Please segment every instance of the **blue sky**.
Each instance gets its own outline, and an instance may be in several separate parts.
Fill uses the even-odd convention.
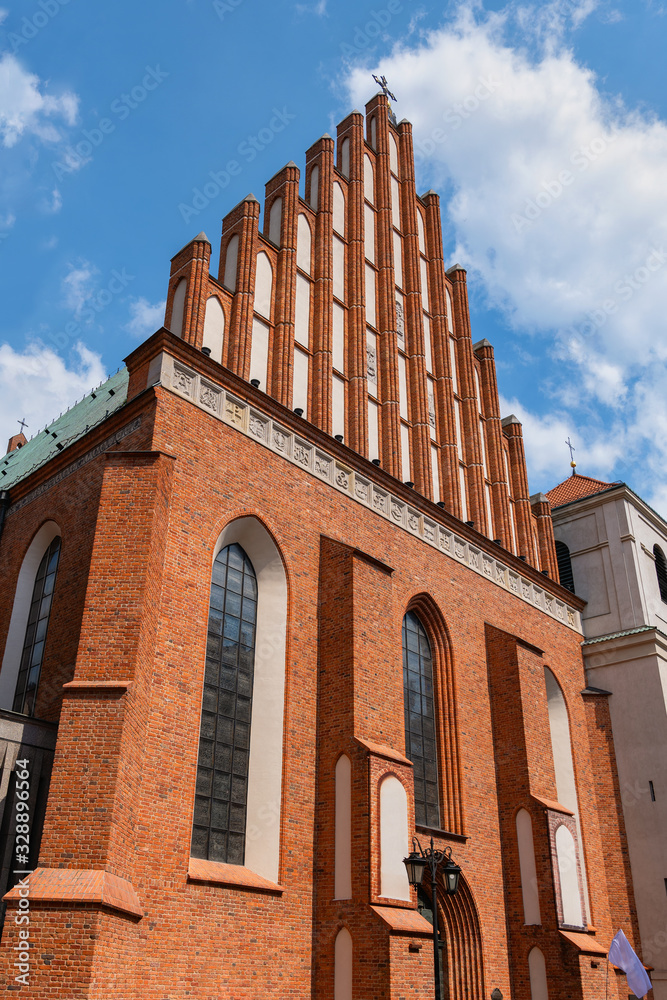
[[[119,365],[134,347],[161,325],[171,255],[204,228],[217,255],[221,217],[251,190],[262,201],[265,182],[291,158],[303,169],[305,149],[376,91],[371,72],[385,72],[398,99],[395,111],[414,125],[419,191],[433,187],[442,194],[446,259],[468,267],[474,339],[488,338],[495,347],[504,414],[514,411],[524,422],[531,490],[547,489],[569,474],[568,434],[576,446],[579,472],[610,480],[623,479],[667,516],[667,340],[664,315],[667,298],[667,104],[664,82],[667,6],[654,0],[572,0],[422,4],[409,0],[303,0],[167,0],[161,3],[95,5],[76,0],[0,1],[0,285],[0,440],[10,438],[24,416],[32,434]],[[225,187],[203,207],[192,208],[194,195],[214,172]],[[240,174],[225,177],[228,161],[241,163]]]

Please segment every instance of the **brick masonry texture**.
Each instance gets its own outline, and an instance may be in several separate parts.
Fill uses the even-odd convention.
[[[240,234],[236,292],[209,275],[210,243],[199,237],[173,258],[165,327],[129,356],[129,402],[95,430],[12,488],[11,504],[44,487],[6,520],[0,542],[0,643],[7,633],[21,563],[33,536],[48,519],[60,525],[62,549],[36,714],[60,724],[31,910],[31,986],[17,988],[13,968],[18,892],[12,889],[0,951],[3,990],[37,999],[137,1000],[334,998],[334,941],[343,926],[353,937],[353,1000],[416,1000],[432,996],[432,945],[415,903],[381,897],[379,782],[393,774],[407,789],[409,833],[415,832],[412,766],[405,756],[401,623],[413,609],[428,632],[433,653],[442,830],[416,830],[422,841],[451,848],[463,872],[460,891],[440,906],[451,1000],[483,1000],[498,986],[507,1000],[531,1000],[527,954],[538,946],[545,956],[550,996],[593,1000],[605,994],[607,969],[596,953],[620,926],[637,943],[633,897],[605,696],[586,694],[579,631],[504,589],[284,458],[153,378],[165,354],[197,370],[215,390],[225,389],[385,489],[391,488],[438,524],[448,527],[578,612],[584,605],[554,582],[553,536],[548,511],[531,509],[519,424],[501,426],[491,347],[471,344],[464,271],[445,277],[436,195],[416,200],[409,125],[389,126],[385,97],[377,96],[366,110],[377,119],[377,149],[364,142],[362,115],[346,118],[337,138],[350,138],[350,177],[344,177],[328,136],[308,152],[306,192],[319,166],[320,209],[298,199],[298,169],[289,165],[267,184],[267,199],[284,198],[281,247],[258,232],[259,204],[244,201],[223,222],[222,257],[231,235]],[[242,516],[257,518],[277,544],[287,580],[286,676],[281,802],[279,870],[277,882],[190,857],[212,560],[222,530]],[[382,468],[372,465],[368,451],[365,323],[348,296],[347,445],[331,439],[330,191],[335,175],[348,194],[348,277],[363,269],[363,239],[359,240],[364,152],[377,164],[377,251],[381,389]],[[544,674],[547,665],[561,685],[569,719],[592,922],[577,946],[560,932],[547,800],[557,801]],[[410,433],[415,489],[398,482],[400,446],[388,130],[399,141],[404,250],[410,349]],[[314,274],[321,285],[313,318],[309,421],[291,412],[297,210],[313,222]],[[440,471],[447,511],[434,504],[415,211],[423,212],[427,239]],[[256,254],[263,247],[275,269],[267,392],[248,385]],[[335,766],[342,753],[351,760],[352,896],[334,900]],[[531,814],[542,925],[524,926],[515,817],[522,807]],[[467,491],[474,527],[463,526],[444,288],[448,286],[455,308]],[[201,354],[207,297],[218,295],[227,316],[222,361]],[[135,431],[64,479],[57,471],[140,415]],[[169,331],[176,286],[188,278],[181,339]],[[482,388],[488,479],[484,476],[476,371]],[[611,976],[608,996],[624,997],[625,980]],[[488,524],[485,486],[489,486],[494,527]]]

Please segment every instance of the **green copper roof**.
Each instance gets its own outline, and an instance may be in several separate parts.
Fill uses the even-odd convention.
[[[28,475],[65,449],[124,405],[126,401],[129,377],[127,369],[123,368],[31,439],[21,448],[6,454],[0,461],[0,490],[8,490]]]

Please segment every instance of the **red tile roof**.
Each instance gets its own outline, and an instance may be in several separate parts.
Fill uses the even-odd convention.
[[[612,483],[606,482],[582,475],[576,474],[569,477],[551,490],[545,493],[552,507],[557,507],[571,502],[603,491],[615,485],[620,485],[619,481]]]

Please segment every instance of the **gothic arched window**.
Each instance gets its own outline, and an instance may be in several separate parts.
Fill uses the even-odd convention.
[[[37,692],[43,659],[61,544],[61,540],[58,535],[51,542],[40,563],[35,580],[32,595],[12,711],[32,716],[34,715]]]
[[[433,688],[433,667],[431,649],[425,630],[416,614],[409,612],[404,617],[402,626],[406,754],[414,766],[415,824],[433,827],[440,827],[439,791],[434,697]]]
[[[555,545],[560,584],[565,588],[575,593],[574,581],[570,553],[568,546],[564,542],[556,540]]]
[[[667,602],[667,563],[662,549],[656,544],[653,549],[653,553],[655,558],[656,571],[659,587],[660,596],[663,602]]]
[[[251,721],[257,613],[257,582],[254,569],[244,550],[236,543],[222,549],[214,561],[212,575],[206,660],[192,844],[192,857],[240,865],[244,865]]]

